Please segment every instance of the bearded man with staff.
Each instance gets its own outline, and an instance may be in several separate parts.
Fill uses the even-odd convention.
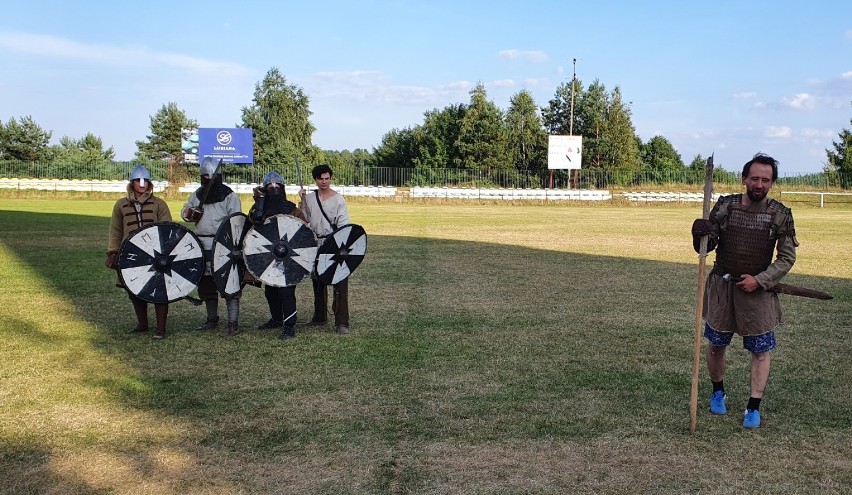
[[[791,209],[767,196],[778,177],[778,161],[766,154],[758,153],[744,165],[741,178],[746,193],[720,197],[707,219],[696,219],[692,227],[695,251],[700,252],[701,239],[706,236],[706,251],[716,250],[716,261],[706,281],[703,302],[704,334],[709,343],[706,356],[708,369],[713,388],[710,403],[710,413],[722,415],[727,413],[727,398],[724,386],[726,350],[735,333],[743,337],[743,347],[751,353],[750,396],[744,412],[742,427],[755,429],[761,425],[760,406],[769,377],[771,350],[776,347],[775,331],[783,321],[777,292],[772,290],[794,265],[798,243]]]

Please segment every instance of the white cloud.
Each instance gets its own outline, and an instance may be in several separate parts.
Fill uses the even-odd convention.
[[[462,90],[466,92],[473,88],[474,84],[469,81],[458,81],[447,84],[445,87],[452,90]]]
[[[808,128],[801,131],[801,136],[808,138],[831,138],[835,135],[835,131],[824,129],[812,129]]]
[[[235,63],[204,59],[176,53],[156,52],[140,46],[119,46],[83,43],[68,39],[45,35],[0,32],[0,48],[10,52],[28,55],[70,60],[75,60],[110,66],[119,66],[175,68],[199,73],[238,76],[248,75],[252,72],[245,66]]]
[[[814,80],[809,82],[814,95],[818,99],[818,103],[823,107],[827,106],[835,108],[840,108],[847,107],[849,102],[849,95],[852,94],[852,71],[845,71],[827,80]]]
[[[548,59],[547,55],[541,51],[525,51],[513,49],[508,50],[503,50],[498,53],[498,57],[501,58],[511,60],[520,60],[535,63],[539,63],[546,62]]]
[[[312,96],[312,100],[323,98],[332,98],[349,99],[357,101],[421,106],[425,105],[430,106],[444,104],[448,101],[466,101],[468,92],[474,85],[468,81],[458,81],[435,87],[393,84],[392,78],[381,71],[359,70],[358,71],[338,72],[327,71],[314,73],[311,80],[306,81],[305,87]]]
[[[502,79],[504,80],[499,80],[493,81],[493,85],[497,87],[510,88],[515,86],[515,82],[511,79]]]
[[[550,88],[552,85],[550,78],[528,78],[523,80],[523,85],[527,87],[539,87]]]
[[[359,71],[336,72],[330,71],[318,72],[314,73],[315,78],[329,82],[359,85],[368,85],[381,83],[389,81],[390,77],[380,71],[358,70]]]
[[[807,110],[811,110],[815,108],[816,104],[816,98],[810,94],[804,93],[800,93],[790,97],[782,98],[782,103],[789,108]]]
[[[757,97],[757,93],[755,92],[742,92],[738,93],[735,93],[733,96],[734,99],[743,100],[748,100],[753,99]]]
[[[786,126],[778,127],[772,126],[768,126],[764,131],[764,136],[770,138],[775,138],[788,139],[792,137],[793,132],[791,128]]]

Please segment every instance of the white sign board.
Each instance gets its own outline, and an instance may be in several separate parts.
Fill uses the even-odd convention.
[[[580,169],[582,161],[582,136],[560,135],[548,135],[548,169]]]

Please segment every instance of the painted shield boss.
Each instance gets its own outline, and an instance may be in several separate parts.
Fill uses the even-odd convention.
[[[361,263],[366,253],[367,247],[367,236],[363,228],[356,224],[348,224],[339,228],[326,237],[318,250],[316,262],[316,269],[317,279],[327,285],[336,284],[346,279]]]
[[[246,214],[240,213],[233,213],[219,227],[213,239],[212,260],[212,276],[219,292],[226,296],[230,296],[238,293],[244,285],[245,265],[242,258],[243,241],[250,227]]]
[[[243,256],[246,268],[252,275],[266,285],[275,287],[294,286],[312,273],[317,251],[317,239],[310,227],[300,220],[290,215],[278,214],[268,218],[261,224],[255,224],[246,234],[243,244]]]
[[[153,303],[168,303],[187,297],[197,285],[203,275],[205,262],[202,244],[196,235],[182,225],[172,222],[156,222],[148,225],[137,231],[124,240],[118,252],[118,270],[122,283],[132,294],[145,301]]]

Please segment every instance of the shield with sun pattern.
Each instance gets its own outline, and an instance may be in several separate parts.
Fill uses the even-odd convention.
[[[187,297],[197,285],[203,275],[205,262],[202,244],[196,235],[182,225],[172,222],[156,222],[143,227],[124,240],[119,250],[117,264],[120,279],[124,286],[134,295],[145,301],[153,303],[168,303]]]
[[[243,242],[243,257],[246,268],[250,273],[264,284],[276,287],[293,286],[312,274],[317,251],[317,237],[310,227],[298,218],[284,214],[269,216],[262,224],[255,224],[247,233]]]
[[[242,213],[233,213],[219,227],[213,239],[212,260],[212,276],[219,292],[226,296],[231,296],[239,293],[244,284],[245,266],[242,255],[243,241],[251,225],[248,221],[246,215]]]
[[[316,264],[317,279],[327,285],[334,285],[348,278],[351,274],[361,263],[366,253],[367,247],[367,236],[362,226],[355,224],[350,224],[338,228],[326,237],[318,249]]]

